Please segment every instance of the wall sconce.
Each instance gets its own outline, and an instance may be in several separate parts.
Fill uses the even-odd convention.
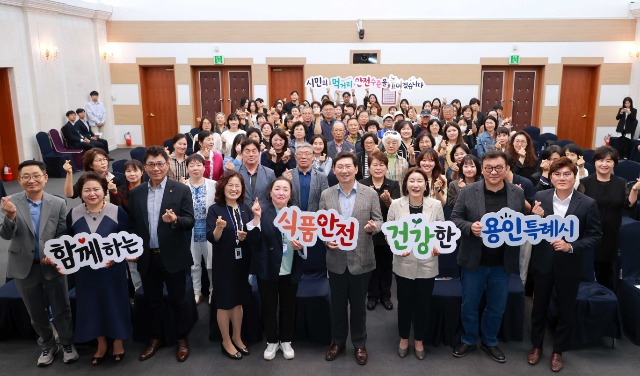
[[[110,45],[106,45],[108,46],[105,46],[101,55],[102,59],[107,62],[111,60],[114,56],[114,50]]]
[[[359,39],[363,40],[364,39],[365,31],[363,27],[363,24],[361,19],[358,19],[356,23],[357,28],[359,37]]]
[[[55,60],[58,56],[58,52],[59,54],[58,48],[55,46],[46,46],[41,50],[41,54],[44,59],[48,61],[52,61]]]
[[[635,62],[637,62],[640,58],[640,49],[636,48],[638,47],[632,47],[634,48],[630,49],[628,54],[630,59]]]

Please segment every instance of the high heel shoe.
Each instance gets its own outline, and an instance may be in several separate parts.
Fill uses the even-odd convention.
[[[104,356],[100,357],[93,356],[91,362],[91,363],[93,366],[97,366],[101,364],[104,360],[105,358]]]
[[[237,350],[244,356],[248,356],[250,355],[250,351],[247,347],[243,348],[241,348],[235,344],[235,343],[232,339],[232,343],[236,349]]]
[[[117,363],[121,361],[125,358],[125,352],[124,352],[120,354],[112,354],[112,357],[113,361]]]
[[[242,355],[239,351],[234,354],[229,353],[225,348],[223,343],[221,343],[221,350],[224,355],[234,360],[240,360],[242,359]]]

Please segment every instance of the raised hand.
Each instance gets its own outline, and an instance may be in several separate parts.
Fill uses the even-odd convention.
[[[479,237],[481,236],[482,226],[481,222],[477,221],[471,225],[471,231],[475,236]]]
[[[216,226],[217,230],[218,228],[222,229],[226,227],[227,223],[227,222],[220,217],[219,215],[216,221]]]
[[[177,216],[176,215],[173,211],[172,209],[166,209],[166,211],[162,216],[162,218],[163,222],[167,223],[171,223],[176,221],[177,220]]]
[[[585,162],[584,157],[582,156],[578,156],[578,158],[577,163],[576,163],[578,167],[580,167],[584,166]]]
[[[291,245],[294,250],[299,251],[303,249],[303,245],[297,240],[290,240]]]
[[[544,210],[541,206],[541,202],[539,201],[535,201],[534,204],[534,206],[531,211],[532,213],[533,214],[541,216],[539,217],[544,217]]]
[[[325,153],[322,153],[318,158],[320,162],[325,162],[325,161],[327,157]]]
[[[231,160],[228,160],[225,166],[225,167],[228,171],[230,170],[234,170],[235,167]]]
[[[389,191],[385,189],[383,193],[380,195],[380,199],[388,205],[390,205],[392,201]]]
[[[464,180],[463,179],[459,179],[458,182],[459,189],[460,188],[464,188],[462,187],[466,186],[466,184]]]
[[[261,216],[261,207],[259,203],[259,199],[257,198],[256,198],[252,206],[252,211],[254,215],[254,218],[260,218]]]
[[[240,241],[244,241],[246,239],[247,233],[247,232],[240,230],[237,231],[238,240]]]
[[[364,227],[364,230],[367,232],[371,233],[376,231],[377,227],[375,221],[371,220],[370,219]]]
[[[1,207],[2,209],[10,220],[15,220],[16,212],[16,207],[10,200],[11,196],[6,196],[1,199]]]
[[[283,172],[282,176],[286,178],[287,180],[292,181],[292,174],[291,170],[287,169]]]
[[[108,183],[107,187],[109,191],[116,191],[117,189],[117,187],[113,181],[114,180],[109,180]]]
[[[71,164],[70,165],[70,160],[65,160],[65,162],[63,166],[63,169],[68,173],[73,173],[73,168]]]

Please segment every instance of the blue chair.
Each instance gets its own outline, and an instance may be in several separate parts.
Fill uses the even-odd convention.
[[[563,148],[570,144],[575,144],[575,142],[570,140],[558,140],[557,142],[556,140],[554,144],[559,146],[559,147]]]
[[[187,149],[186,154],[189,155],[193,154],[193,138],[194,136],[189,132],[185,133],[185,134],[187,142]]]
[[[584,159],[586,163],[593,163],[594,150],[592,149],[583,149],[583,159]]]
[[[594,173],[595,173],[595,165],[589,162],[585,162],[585,166],[584,164],[585,169],[589,172],[590,175]]]
[[[638,162],[640,162],[640,151],[638,151],[638,147],[640,146],[640,140],[632,140],[631,143],[631,151],[629,159]]]
[[[174,149],[172,139],[168,139],[163,142],[163,146],[168,149],[170,153],[173,153]]]
[[[542,149],[546,147],[548,142],[554,142],[558,140],[557,135],[556,135],[552,133],[544,133],[539,135],[538,139],[539,145],[539,149],[535,152],[539,153]]]
[[[614,168],[614,174],[623,178],[629,182],[634,181],[634,183],[639,176],[640,178],[640,163],[630,160],[620,160]]]
[[[302,340],[304,339],[323,344],[328,344],[331,342],[330,301],[331,296],[326,266],[326,249],[323,242],[318,241],[313,247],[308,248],[307,257],[303,265],[303,274],[301,280],[299,281],[296,299],[296,314],[294,331],[296,340]]]
[[[115,173],[125,174],[125,170],[124,166],[127,161],[126,159],[123,159],[115,161],[112,164],[112,172]]]
[[[192,128],[188,133],[191,135],[192,141],[194,137],[201,131],[200,128],[196,128],[198,127],[194,128]]]
[[[632,343],[640,346],[640,304],[640,290],[634,286],[638,284],[637,280],[640,276],[640,251],[637,246],[638,239],[636,234],[640,233],[640,222],[634,221],[623,225],[620,230],[620,248],[621,264],[622,268],[621,273],[622,278],[619,284],[618,291],[618,297],[621,314],[623,332]]]
[[[610,137],[609,146],[614,149],[616,150],[620,150],[619,145],[619,137]]]
[[[525,132],[529,135],[534,142],[537,140],[540,135],[540,128],[539,128],[535,126],[528,126],[523,129],[524,133]]]
[[[75,161],[72,154],[61,153],[54,151],[51,145],[49,137],[46,132],[38,132],[36,135],[36,139],[38,143],[43,160],[47,168],[47,172],[50,177],[59,178],[63,178],[66,176],[66,172],[63,167],[66,160],[70,160],[76,171]]]
[[[139,161],[143,164],[144,164],[144,155],[146,151],[146,147],[136,147],[130,151],[130,155],[132,159],[135,159]]]
[[[583,262],[581,280],[578,291],[572,341],[572,345],[580,345],[592,343],[600,340],[604,337],[620,338],[622,334],[621,329],[621,320],[617,297],[611,290],[601,285],[595,281],[594,262],[595,249],[589,249],[583,253]],[[557,323],[558,310],[553,298],[549,307],[549,322],[553,329]]]
[[[38,337],[31,325],[29,315],[15,283],[15,280],[12,280],[0,287],[0,338],[5,339],[12,339],[17,338],[30,339]]]

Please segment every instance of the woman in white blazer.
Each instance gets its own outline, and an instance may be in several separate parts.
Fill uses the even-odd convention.
[[[426,326],[430,300],[432,295],[435,279],[438,273],[438,258],[434,257],[424,260],[417,259],[410,251],[402,255],[393,255],[393,271],[396,277],[398,308],[398,327],[400,338],[398,352],[399,356],[404,358],[408,353],[410,329],[413,324],[414,332],[414,353],[418,359],[423,360],[425,356],[423,341],[426,331]],[[387,220],[391,221],[398,220],[407,215],[422,213],[426,216],[428,222],[445,220],[442,206],[439,200],[428,197],[428,175],[419,168],[411,168],[406,173],[402,183],[403,197],[393,201],[389,209]],[[433,248],[433,256],[439,255],[438,250]]]
[[[194,211],[195,222],[192,234],[191,245],[191,251],[194,263],[191,268],[192,279],[196,304],[200,304],[202,300],[201,285],[201,276],[202,270],[201,266],[202,258],[205,257],[207,271],[210,283],[209,294],[209,299],[211,299],[212,263],[212,244],[206,240],[206,225],[207,211],[210,206],[214,204],[216,181],[204,177],[205,163],[204,157],[198,153],[194,153],[186,159],[186,163],[189,179],[181,181],[191,189]]]

